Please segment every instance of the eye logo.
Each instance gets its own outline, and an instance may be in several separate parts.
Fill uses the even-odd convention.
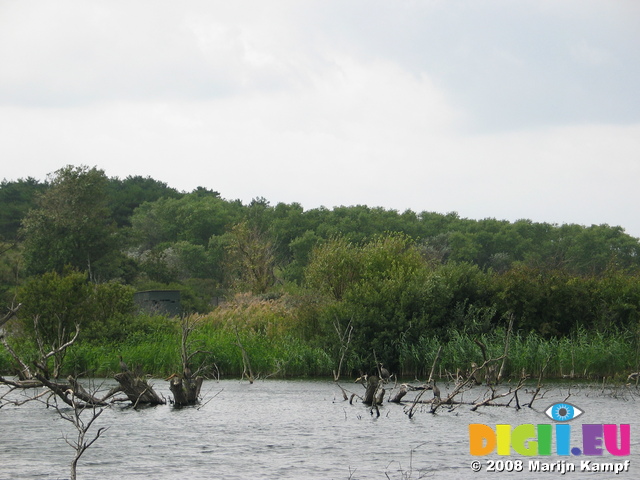
[[[584,412],[577,407],[571,404],[567,403],[556,403],[547,408],[545,412],[546,415],[553,420],[561,422],[564,422],[572,420],[578,417],[584,413]]]

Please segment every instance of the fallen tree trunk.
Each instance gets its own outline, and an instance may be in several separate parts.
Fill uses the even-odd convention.
[[[33,388],[38,388],[43,386],[42,382],[38,380],[34,379],[26,380],[13,380],[7,379],[1,376],[0,377],[0,384],[4,384],[16,388],[24,389]]]
[[[402,385],[399,390],[389,401],[393,403],[400,403],[403,397],[407,394],[408,390],[407,386],[406,385]]]
[[[67,379],[71,388],[73,395],[89,405],[96,406],[107,406],[105,399],[99,399],[95,397],[85,390],[79,383],[75,377],[69,376]]]
[[[115,380],[119,383],[122,388],[122,391],[135,406],[139,404],[146,404],[157,405],[166,403],[165,399],[159,396],[147,382],[145,378],[134,377],[132,373],[128,370],[114,375]]]

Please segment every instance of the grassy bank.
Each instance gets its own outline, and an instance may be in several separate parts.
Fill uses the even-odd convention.
[[[519,377],[522,371],[535,378],[545,366],[545,378],[583,378],[614,377],[625,378],[628,373],[638,370],[638,352],[635,336],[624,332],[615,332],[607,334],[579,331],[574,336],[558,339],[544,339],[533,333],[512,335],[506,367],[507,376]],[[118,355],[122,355],[129,365],[153,376],[162,377],[181,370],[179,348],[180,338],[176,330],[151,333],[115,343],[80,342],[70,349],[65,361],[65,374],[78,374],[82,376],[110,376],[119,370]],[[249,356],[254,374],[263,377],[269,376],[280,377],[330,376],[338,361],[331,357],[327,349],[311,345],[291,336],[271,336],[265,333],[246,331],[240,333],[240,339]],[[504,352],[505,333],[502,329],[478,336],[453,331],[448,342],[444,343],[433,337],[422,336],[417,344],[401,346],[401,356],[393,370],[402,376],[427,376],[439,347],[443,346],[436,373],[442,376],[468,370],[472,362],[482,363],[482,354],[474,339],[478,339],[485,343],[489,356],[498,357]],[[239,377],[243,370],[242,355],[234,333],[226,329],[203,324],[192,336],[192,349],[202,351],[194,357],[194,366],[202,365],[210,376]],[[363,365],[358,358],[347,356],[343,377],[355,374]],[[11,371],[12,362],[4,350],[0,350],[0,369],[6,373]]]
[[[132,342],[105,345],[93,343],[78,344],[70,351],[66,362],[68,371],[79,374],[93,376],[108,376],[120,370],[118,355],[122,355],[131,368],[138,368],[142,371],[157,376],[165,376],[182,370],[179,350],[180,338],[177,332],[150,335]],[[296,376],[321,376],[330,374],[332,366],[331,360],[323,350],[306,344],[298,339],[287,336],[274,338],[251,332],[240,333],[241,342],[249,356],[254,375],[287,377]],[[203,367],[206,374],[213,376],[240,376],[243,371],[242,355],[233,331],[205,326],[192,335],[191,339],[194,351],[200,351],[193,359],[193,368]]]

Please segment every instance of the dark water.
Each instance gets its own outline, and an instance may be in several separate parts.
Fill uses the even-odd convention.
[[[401,405],[383,404],[379,417],[370,415],[370,409],[359,403],[351,405],[343,400],[341,392],[331,381],[259,381],[251,385],[237,380],[206,381],[203,388],[206,403],[199,408],[174,409],[170,405],[135,410],[118,406],[107,409],[92,427],[109,426],[108,430],[81,458],[78,468],[78,479],[418,479],[559,478],[561,473],[528,472],[528,458],[514,454],[508,457],[472,457],[469,453],[468,425],[472,423],[495,424],[554,423],[543,414],[546,407],[571,395],[569,401],[586,412],[572,424],[581,429],[577,423],[631,423],[631,456],[615,458],[607,453],[597,460],[618,463],[631,459],[631,470],[618,475],[602,473],[597,478],[640,478],[640,398],[631,391],[620,390],[614,397],[608,389],[562,386],[549,391],[529,409],[486,407],[472,413],[467,405],[450,410],[442,409],[434,416],[424,409],[409,419]],[[0,409],[0,479],[68,479],[73,450],[64,442],[63,434],[73,434],[70,424],[62,420],[54,410],[34,402],[19,407],[7,406]],[[486,472],[487,460],[524,460],[522,472]],[[550,463],[563,459],[579,466],[583,457],[559,457],[555,453],[548,457],[535,457]],[[475,400],[485,389],[479,387],[464,394],[464,400]],[[166,383],[159,379],[155,384],[156,391],[170,397]],[[470,466],[473,460],[481,460],[483,470],[473,473]],[[342,383],[351,391],[362,393],[361,385]],[[587,474],[569,471],[566,476],[576,478]],[[528,401],[530,394],[521,391],[521,401]]]

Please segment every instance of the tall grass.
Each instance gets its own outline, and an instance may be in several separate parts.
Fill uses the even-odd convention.
[[[535,333],[516,333],[511,336],[505,375],[517,378],[524,372],[535,378],[546,365],[545,378],[586,378],[624,376],[638,368],[634,335],[621,331],[605,333],[578,330],[572,336],[558,339],[546,339]],[[180,338],[177,328],[172,331],[167,330],[147,333],[123,342],[99,343],[80,342],[72,347],[67,354],[64,373],[85,376],[110,376],[119,371],[119,354],[123,357],[130,367],[155,376],[165,376],[182,370],[179,350]],[[330,376],[337,363],[326,350],[312,345],[292,335],[270,335],[264,331],[246,329],[239,332],[240,340],[249,356],[254,374],[264,377]],[[402,376],[427,376],[438,350],[442,346],[436,374],[442,374],[469,371],[472,361],[481,365],[483,358],[480,349],[474,340],[479,340],[486,345],[488,355],[496,359],[504,353],[505,330],[497,330],[479,335],[454,331],[445,343],[434,336],[422,336],[415,344],[401,344],[398,373]],[[203,367],[208,374],[235,377],[242,375],[243,363],[234,330],[206,322],[191,337],[193,351],[200,350],[193,360],[193,368]],[[0,372],[10,373],[14,362],[5,351],[0,349]],[[361,360],[353,353],[348,359],[345,371],[357,371]]]
[[[254,375],[265,377],[330,376],[338,364],[339,349],[335,348],[336,337],[331,330],[325,339],[318,328],[315,335],[304,334],[308,319],[297,310],[287,298],[267,299],[239,294],[234,300],[203,317],[190,337],[191,352],[196,351],[191,367],[213,376],[241,376],[244,366],[238,339],[248,354]],[[621,329],[605,333],[577,328],[569,337],[547,339],[536,333],[515,332],[511,335],[509,352],[506,364],[506,375],[515,378],[524,373],[536,378],[544,367],[546,376],[579,378],[623,376],[639,368],[639,334]],[[158,377],[181,371],[180,342],[180,325],[178,320],[140,315],[118,325],[100,339],[90,338],[78,342],[69,349],[63,373],[84,376],[110,376],[119,371],[119,354],[130,367]],[[489,356],[495,359],[503,354],[506,336],[505,328],[491,328],[487,322],[477,322],[474,316],[463,330],[447,331],[446,341],[427,332],[414,341],[399,337],[395,346],[399,358],[387,360],[400,376],[427,376],[441,347],[436,375],[469,371],[473,362],[480,364],[484,361],[477,340],[483,343]],[[370,369],[370,352],[357,351],[351,348],[345,356],[342,375]],[[36,357],[36,346],[25,338],[15,337],[12,342],[19,354],[31,364]],[[0,347],[0,373],[11,373],[15,371],[14,361]]]
[[[546,339],[535,333],[517,333],[512,335],[506,363],[506,375],[517,378],[523,373],[536,377],[546,365],[545,377],[566,378],[585,378],[623,376],[637,369],[635,338],[630,332],[622,331],[603,333],[579,329],[570,337]],[[497,358],[503,355],[506,335],[504,329],[500,328],[491,332],[478,335],[459,331],[450,332],[448,341],[442,342],[436,337],[422,336],[416,344],[403,346],[400,361],[402,375],[425,375],[431,367],[439,347],[443,347],[438,365],[441,373],[470,370],[472,361],[479,365],[483,362],[481,350],[474,340],[480,340],[486,347],[488,355],[492,358]]]
[[[118,357],[120,354],[131,369],[138,369],[144,373],[159,377],[182,371],[179,347],[181,342],[178,332],[149,335],[137,338],[136,343],[105,344],[85,343],[74,346],[70,351],[65,362],[68,373],[89,376],[110,376],[120,370]],[[324,350],[313,347],[294,337],[286,336],[271,338],[263,333],[245,331],[240,333],[241,342],[249,356],[254,374],[262,377],[271,376],[281,377],[294,376],[326,376],[331,374],[331,360]],[[242,355],[234,333],[227,329],[205,325],[190,337],[194,351],[199,351],[193,358],[192,369],[203,368],[204,372],[212,376],[240,376],[243,371]]]
[[[569,378],[622,377],[637,369],[635,337],[628,332],[618,331],[607,334],[578,329],[572,336],[558,339],[546,339],[535,333],[516,333],[511,336],[505,374],[516,379],[524,372],[535,378],[546,365],[545,378]],[[179,349],[180,339],[177,328],[172,331],[162,331],[147,333],[123,342],[99,343],[80,342],[69,349],[65,362],[65,374],[88,376],[110,376],[119,371],[119,354],[123,357],[130,367],[158,377],[182,371]],[[246,329],[239,331],[240,340],[249,356],[254,374],[264,377],[330,376],[337,361],[324,349],[314,346],[290,334],[270,335],[264,331]],[[402,376],[427,376],[440,345],[442,349],[436,373],[441,374],[469,371],[472,361],[481,365],[483,358],[480,349],[474,340],[479,340],[486,345],[488,355],[496,359],[504,353],[505,330],[497,330],[479,335],[462,332],[451,332],[448,341],[443,342],[434,336],[422,336],[415,344],[401,344],[398,373]],[[234,330],[206,322],[191,337],[193,350],[201,351],[194,357],[193,368],[203,367],[208,374],[235,377],[242,375],[243,363]],[[0,372],[10,373],[14,362],[4,350],[0,348]],[[357,371],[361,360],[353,354],[348,357],[345,371]],[[21,347],[27,356],[26,347]]]

